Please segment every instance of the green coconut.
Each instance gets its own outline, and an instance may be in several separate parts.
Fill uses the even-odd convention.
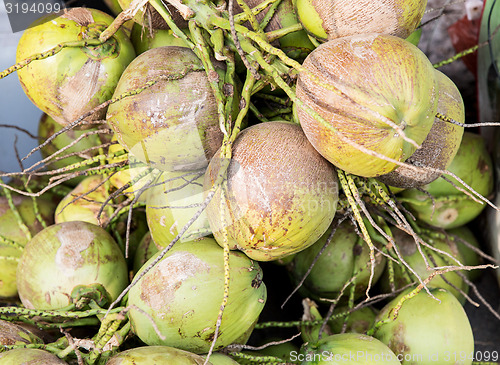
[[[106,184],[106,178],[100,175],[89,176],[84,179],[66,196],[61,200],[56,209],[55,214],[55,223],[59,223],[73,221],[83,221],[97,225],[107,221],[112,215],[114,210],[111,205],[113,201],[109,201],[99,216],[103,203],[109,198],[108,184]]]
[[[66,149],[49,162],[46,167],[54,170],[64,168],[69,165],[76,164],[96,156],[100,150],[93,147],[99,146],[108,141],[109,137],[103,133],[97,133],[99,127],[94,128],[89,128],[84,130],[72,129],[60,134],[42,147],[39,149],[43,159],[50,156],[67,146],[73,143],[78,139],[77,143]],[[39,143],[41,144],[64,128],[62,125],[56,122],[53,118],[46,114],[43,114],[39,121],[38,132]],[[67,184],[75,185],[85,178],[85,176],[77,176],[68,181]],[[69,154],[75,154],[67,158],[59,159],[57,158]],[[82,167],[71,171],[81,171],[87,167]]]
[[[354,311],[350,313],[346,320],[345,317],[332,320],[328,322],[330,328],[333,333],[340,333],[343,329],[345,324],[345,332],[349,333],[353,333],[366,334],[368,330],[372,327],[375,321],[378,311],[372,307],[364,307]],[[346,312],[350,309],[346,306],[345,306],[335,308],[333,315]]]
[[[472,230],[466,226],[461,226],[447,231],[448,235],[448,240],[453,240],[457,247],[460,253],[463,258],[463,264],[469,266],[474,266],[481,265],[483,262],[482,257],[472,248],[480,249],[480,244],[478,240]],[[473,280],[477,280],[483,272],[480,270],[473,270],[465,272],[469,279]]]
[[[421,187],[425,192],[414,189],[409,189],[402,192],[399,200],[405,203],[419,220],[434,226],[446,229],[452,229],[467,224],[478,216],[486,206],[486,203],[476,202],[470,197],[442,178]],[[483,197],[488,197],[493,191],[493,167],[491,158],[487,151],[485,143],[482,136],[465,131],[459,149],[448,170],[457,176]],[[446,177],[458,187],[462,186],[455,178],[448,176]],[[431,200],[429,193],[433,198]]]
[[[57,224],[47,227],[31,239],[25,247],[17,268],[17,283],[19,296],[24,306],[31,309],[52,310],[60,309],[72,304],[72,295],[75,288],[81,286],[99,285],[103,287],[108,300],[115,300],[128,283],[128,272],[126,262],[120,249],[112,237],[103,228],[86,222],[72,221]]]
[[[148,189],[146,200],[146,212],[147,220],[151,235],[156,246],[160,248],[168,246],[173,239],[184,229],[184,227],[201,208],[204,198],[204,191],[203,187],[204,177],[204,170],[200,170],[189,172],[163,172],[159,178],[155,181],[154,186]],[[180,238],[180,241],[188,241],[212,234],[206,211],[203,211]]]
[[[434,122],[430,131],[419,149],[412,154],[405,162],[417,167],[422,167],[417,172],[406,166],[399,166],[390,173],[380,176],[376,179],[392,187],[405,188],[415,188],[429,183],[435,180],[441,176],[441,172],[422,169],[426,167],[443,171],[451,164],[460,146],[461,141],[464,131],[464,127],[435,118]],[[441,72],[435,69],[439,90],[437,112],[459,123],[464,123],[465,119],[465,114],[464,103],[459,90],[451,79]]]
[[[455,296],[445,289],[438,288],[430,290],[436,299],[432,298],[423,290],[403,303],[395,319],[393,315],[395,309],[402,297],[409,293],[411,288],[404,292],[387,304],[378,315],[377,321],[384,321],[376,331],[374,336],[391,348],[393,352],[397,354],[403,365],[417,364],[422,365],[471,365],[473,356],[474,344],[472,329],[466,314],[461,304]]]
[[[454,241],[450,240],[435,238],[425,238],[425,241],[436,250],[421,245],[425,259],[419,250],[412,236],[394,227],[392,231],[395,243],[402,257],[418,276],[423,280],[433,273],[434,269],[427,269],[426,260],[431,267],[455,266],[458,265],[457,261],[466,266],[465,260]],[[434,276],[427,286],[431,288],[442,288],[447,290],[457,297],[463,305],[466,299],[461,292],[468,293],[469,287],[463,278],[456,272],[448,272],[448,273]],[[409,284],[418,280],[411,271],[401,264],[397,263],[393,265],[395,289],[400,289]],[[389,284],[389,272],[386,270],[381,281],[381,286],[386,293],[391,290]],[[462,271],[463,275],[467,275],[467,271]]]
[[[184,40],[174,35],[173,31],[169,29],[152,29],[145,26],[135,23],[132,29],[131,40],[138,56],[139,55],[150,49],[166,46],[173,46],[188,47]],[[190,31],[186,28],[182,30],[187,33]]]
[[[357,273],[356,282],[355,297],[359,297],[364,294],[368,286],[371,274],[370,251],[368,246],[358,234],[350,221],[343,221],[336,230],[331,241],[316,262],[307,276],[302,286],[306,294],[319,301],[323,298],[336,299],[347,281]],[[332,231],[333,225],[322,236],[318,241],[308,248],[296,254],[289,267],[293,283],[299,283],[306,274],[317,255],[326,243]],[[372,285],[376,282],[384,270],[386,259],[379,254],[376,259]],[[349,295],[351,284],[344,290],[344,295]]]
[[[46,225],[52,224],[54,220],[54,211],[56,206],[56,202],[44,196],[35,200],[29,197],[12,194],[12,202],[21,220],[24,224],[29,233],[28,236],[16,217],[16,214],[9,205],[7,197],[0,197],[0,260],[2,263],[2,270],[0,270],[0,297],[5,298],[13,297],[17,295],[17,291],[16,276],[18,261],[28,240],[30,235],[33,236],[43,229],[42,221]],[[38,220],[35,211],[35,202],[40,214],[41,221]]]
[[[136,247],[133,263],[133,270],[134,274],[138,272],[143,265],[153,256],[158,252],[158,249],[154,243],[151,235],[148,231],[144,236],[140,242],[137,248]]]
[[[129,316],[133,332],[146,344],[170,346],[200,354],[208,352],[212,343],[221,301],[223,297],[224,277],[223,249],[212,238],[202,238],[189,242],[179,242],[131,288],[128,296]],[[244,343],[249,337],[248,329],[253,328],[266,301],[266,288],[262,280],[262,271],[257,263],[251,260],[242,253],[232,251],[229,260],[230,276],[229,295],[215,346],[216,350],[235,342]],[[137,278],[157,257],[159,253],[150,259],[136,275]],[[157,331],[164,336],[163,340]],[[240,339],[244,334],[246,339]]]
[[[380,34],[362,34],[333,39],[322,44],[309,54],[302,66],[307,70],[299,73],[296,86],[297,99],[302,103],[297,106],[297,117],[308,139],[321,155],[336,166],[349,173],[365,177],[376,177],[393,171],[398,165],[390,160],[403,162],[417,150],[415,143],[419,145],[424,141],[432,127],[437,109],[438,97],[438,84],[435,70],[425,54],[415,46],[401,38]],[[324,120],[320,122],[310,109]],[[401,130],[413,143],[403,137]]]
[[[203,357],[193,353],[168,346],[142,346],[123,351],[114,356],[106,362],[106,365],[162,365],[166,364],[171,365],[203,365],[205,361]],[[213,365],[215,364],[209,361],[208,365]]]
[[[65,126],[75,121],[80,117],[102,103],[110,99],[121,75],[125,68],[135,57],[135,52],[129,39],[123,30],[119,29],[111,38],[102,45],[82,47],[66,47],[56,54],[36,61],[17,71],[21,85],[26,94],[35,105],[53,118],[58,123]],[[79,7],[64,10],[59,13],[51,14],[41,18],[24,32],[18,44],[16,58],[16,62],[20,62],[36,54],[46,52],[65,42],[75,42],[98,38],[101,32],[112,23],[114,17],[95,9]],[[104,118],[105,108],[90,115],[87,120],[97,120]]]
[[[391,365],[401,365],[396,356],[385,344],[373,337],[362,334],[348,333],[332,335],[324,338],[315,343],[307,343],[303,345],[299,354],[294,354],[291,361],[305,365],[374,365],[378,364]]]
[[[69,364],[55,355],[47,351],[39,349],[31,348],[17,348],[0,353],[0,363],[3,365],[21,365],[25,364],[29,365],[33,364],[40,365],[50,365]]]
[[[115,90],[115,96],[144,87],[146,83],[155,80],[155,84],[139,93],[120,100],[109,106],[106,119],[114,131],[120,144],[139,161],[163,171],[189,171],[206,167],[210,159],[222,143],[223,134],[220,130],[215,97],[202,64],[194,52],[187,48],[175,46],[166,46],[148,50],[134,59],[124,72]],[[159,76],[165,79],[159,80]]]
[[[309,34],[322,41],[357,34],[366,34],[371,33],[388,34],[404,38],[408,37],[417,27],[422,19],[426,8],[427,0],[363,0],[354,2],[346,0],[294,0],[296,10],[300,21]]]

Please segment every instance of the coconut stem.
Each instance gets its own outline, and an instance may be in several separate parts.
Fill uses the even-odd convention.
[[[223,82],[216,71],[214,66],[210,59],[210,52],[202,34],[202,30],[193,22],[189,22],[189,28],[195,42],[196,46],[194,50],[198,57],[202,62],[206,72],[208,80],[214,94],[217,105],[217,109],[219,120],[219,127],[224,134],[227,134],[226,127],[226,123],[227,117],[225,111],[225,105],[226,99],[222,92],[223,88]]]
[[[148,0],[132,0],[128,8],[119,13],[110,25],[103,31],[99,37],[99,40],[103,43],[105,42],[115,34],[125,22],[133,18],[139,10],[147,4]]]
[[[47,51],[33,55],[0,72],[0,79],[1,79],[27,66],[32,62],[38,60],[42,60],[53,56],[57,54],[61,51],[66,48],[82,48],[99,46],[103,43],[97,39],[87,39],[87,40],[67,42],[59,44]]]
[[[21,251],[25,250],[24,249],[24,246],[20,245],[20,244],[1,235],[0,236],[0,244],[3,245],[9,246],[17,249]],[[7,259],[7,257],[2,257],[2,259]],[[14,258],[17,260],[18,262],[18,258]]]
[[[97,334],[93,337],[94,344],[94,348],[90,354],[88,360],[92,365],[98,359],[103,350],[105,346],[118,331],[122,323],[127,320],[126,316],[121,312],[115,313],[104,318]]]

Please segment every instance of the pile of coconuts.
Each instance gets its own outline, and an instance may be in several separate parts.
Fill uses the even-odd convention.
[[[39,18],[19,39],[15,65],[0,73],[0,79],[16,72],[27,97],[44,113],[38,124],[39,146],[19,161],[40,150],[42,160],[15,173],[0,173],[0,300],[0,364],[367,364],[469,365],[477,361],[498,361],[499,352],[475,352],[472,328],[463,308],[482,270],[499,264],[484,252],[473,231],[468,226],[490,202],[494,185],[492,160],[480,135],[466,131],[465,106],[459,90],[448,76],[436,69],[418,47],[419,27],[428,2],[424,0],[230,0],[107,0],[103,11],[88,6],[71,8]],[[478,292],[480,304],[491,308]],[[500,319],[492,308],[492,320]]]

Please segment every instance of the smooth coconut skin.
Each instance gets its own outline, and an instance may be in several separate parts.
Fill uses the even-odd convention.
[[[55,223],[59,223],[73,221],[84,221],[98,226],[101,222],[106,222],[113,213],[113,209],[110,201],[104,208],[98,220],[98,215],[103,204],[109,196],[105,183],[106,179],[101,175],[87,177],[83,180],[68,194],[59,202],[55,212]]]
[[[240,249],[251,258],[260,261],[276,260],[302,250],[313,244],[327,229],[334,217],[338,198],[338,185],[333,167],[315,151],[298,125],[284,122],[267,122],[250,127],[242,131],[233,144],[232,157],[227,173],[227,178],[216,192],[207,208],[207,214],[214,237],[222,245],[226,233],[230,249]],[[217,152],[207,169],[204,185],[207,192],[212,187],[219,173],[221,161]]]
[[[170,243],[200,209],[204,199],[203,195],[204,170],[200,170],[189,173],[179,172],[163,172],[162,174],[152,187],[148,189],[146,201],[146,213],[148,225],[154,242],[157,247],[162,248],[168,246]],[[212,234],[206,211],[203,211],[182,236],[179,241],[188,241]]]
[[[467,316],[462,306],[455,296],[444,289],[432,289],[431,292],[438,300],[431,297],[423,290],[413,297],[405,301],[394,320],[390,320],[379,327],[374,336],[388,346],[395,353],[402,356],[402,365],[472,365],[474,342],[472,330]],[[412,291],[409,289],[402,293],[383,308],[377,317],[377,321],[393,318],[392,311],[402,297]]]
[[[18,348],[0,353],[0,363],[3,365],[34,364],[39,365],[54,365],[67,364],[67,363],[55,355],[47,351],[33,348]]]
[[[71,292],[77,286],[82,285],[101,284],[107,292],[109,299],[115,300],[128,283],[128,270],[122,252],[112,237],[102,228],[86,222],[73,221],[53,225],[46,228],[36,235],[27,244],[20,259],[17,270],[17,282],[19,297],[26,308],[45,310],[55,310],[63,308],[71,304]]]
[[[73,122],[85,113],[111,98],[119,78],[125,68],[135,58],[135,52],[131,42],[122,30],[118,30],[111,39],[101,46],[95,47],[69,47],[50,57],[32,62],[27,66],[17,71],[21,85],[27,95],[34,104],[60,124],[64,126]],[[42,18],[24,32],[18,44],[16,61],[19,62],[41,52],[45,52],[64,42],[73,42],[97,37],[114,20],[111,16],[98,10],[87,8],[74,8]],[[87,118],[94,120],[103,119],[105,109]]]
[[[170,29],[151,29],[135,22],[130,37],[138,56],[148,50],[165,46],[171,46],[188,47],[184,40],[174,35],[173,31]],[[190,31],[186,28],[182,30],[187,33]]]
[[[146,346],[144,347],[137,347],[121,352],[114,356],[106,362],[106,365],[162,365],[166,364],[171,365],[204,365],[205,359],[201,356],[190,352],[167,346]],[[214,365],[210,361],[207,365]]]
[[[223,297],[224,277],[223,249],[212,238],[202,238],[191,242],[178,242],[167,252],[166,256],[147,272],[131,289],[128,296],[129,314],[133,332],[146,344],[170,346],[200,354],[208,352],[212,342],[221,301]],[[229,260],[230,274],[229,297],[225,308],[215,349],[219,349],[233,343],[245,343],[264,306],[266,299],[266,288],[262,280],[262,271],[257,263],[251,260],[240,252],[232,251]],[[137,277],[159,255],[154,255],[135,276]],[[165,339],[160,338],[150,322],[154,322]]]
[[[222,143],[222,133],[219,127],[216,100],[201,62],[191,50],[185,47],[167,46],[152,49],[140,54],[127,68],[120,79],[115,92],[115,96],[144,87],[146,82],[154,80],[161,76],[167,78],[135,95],[130,96],[110,105],[106,117],[107,121],[114,131],[119,142],[123,146],[140,161],[163,171],[192,170],[206,167],[210,159]]]
[[[376,317],[378,311],[372,307],[364,307],[359,309],[358,309],[349,314],[349,316],[347,320],[345,332],[348,333],[353,333],[364,334],[374,325]],[[344,322],[345,318],[339,318],[328,322],[329,326],[333,333],[341,333],[344,326]],[[343,307],[336,307],[333,313],[335,314],[342,313],[349,311],[348,305]]]
[[[408,207],[416,216],[421,221],[440,228],[449,229],[459,227],[470,222],[479,215],[486,205],[476,202],[442,178],[440,178],[420,188],[432,195],[434,199],[430,199],[427,193],[414,189],[409,189],[402,192],[399,200],[406,203]],[[488,197],[493,191],[494,184],[492,159],[486,148],[484,139],[479,135],[465,131],[458,151],[448,169],[484,197]],[[462,186],[457,180],[449,176],[445,176],[457,186]]]
[[[460,146],[464,131],[464,127],[435,118],[432,128],[423,142],[421,146],[406,162],[418,167],[429,167],[443,171],[451,164]],[[437,111],[441,114],[450,118],[459,123],[465,123],[465,113],[464,104],[460,92],[452,80],[440,71],[435,70],[439,88],[438,103]],[[421,169],[417,172],[405,166],[398,166],[395,170],[389,173],[378,177],[378,180],[388,185],[403,188],[415,188],[429,183],[440,177],[442,173]]]
[[[482,264],[483,258],[479,256],[477,252],[472,249],[469,245],[476,248],[476,249],[480,249],[480,244],[478,240],[475,236],[472,230],[466,226],[461,226],[456,228],[448,230],[446,233],[450,235],[448,239],[453,241],[456,245],[460,253],[464,260],[463,264],[467,266],[476,266]],[[471,280],[475,280],[479,278],[482,274],[481,270],[473,270],[469,271],[465,271],[464,274]]]
[[[427,0],[361,0],[356,1],[344,0],[295,0],[295,6],[299,19],[308,33],[320,40],[325,40],[358,34],[375,33],[386,34],[406,38],[417,28],[424,14]]]
[[[301,349],[300,354],[296,356],[301,365],[374,365],[378,364],[389,365],[401,365],[396,356],[385,344],[373,337],[362,334],[347,333],[329,336],[324,338],[316,343],[305,344]]]
[[[136,249],[133,257],[133,261],[132,270],[134,274],[138,272],[143,265],[153,256],[159,251],[152,239],[150,232],[147,232],[143,237],[139,243]]]
[[[300,106],[297,107],[297,116],[304,131],[311,144],[329,161],[346,172],[365,177],[375,177],[389,172],[397,168],[396,164],[368,154],[349,144],[340,137],[339,133],[351,141],[367,149],[392,159],[403,162],[415,152],[416,147],[403,139],[399,132],[388,124],[387,119],[402,128],[406,136],[419,145],[424,141],[432,126],[437,109],[438,86],[434,69],[428,59],[417,47],[402,39],[393,36],[373,34],[365,34],[331,40],[315,49],[306,59],[303,65],[314,77],[307,72],[300,72],[296,92],[298,98],[322,117],[335,131],[321,123]]]

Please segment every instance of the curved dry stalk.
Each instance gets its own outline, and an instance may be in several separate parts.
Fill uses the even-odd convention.
[[[492,263],[498,266],[500,266],[500,260],[497,259],[487,254],[483,251],[469,242],[462,238],[454,234],[448,233],[450,232],[445,232],[446,235],[451,237],[455,240],[457,240],[476,253],[480,256],[488,260]]]
[[[34,139],[38,139],[38,136],[33,135],[31,132],[25,129],[18,126],[5,124],[0,124],[0,128],[10,128],[15,129],[22,132],[27,135],[31,138]]]
[[[101,187],[105,185],[110,179],[112,175],[107,175],[103,180],[90,190],[86,191],[82,194],[78,195],[71,195],[75,197],[69,202],[61,208],[61,209],[57,214],[57,215],[61,214],[64,210],[64,209],[73,204],[77,201],[81,199],[82,199],[88,202],[93,203],[101,204],[101,208],[101,209],[105,209],[102,206],[102,205],[106,204],[104,203],[103,202],[87,198],[86,197],[92,193],[96,191]],[[97,220],[98,221],[100,226],[102,227],[105,225],[101,224],[100,216],[96,216]],[[113,207],[113,204],[108,204],[107,206]],[[107,192],[108,194],[107,195],[109,196],[109,192]]]
[[[76,151],[62,156],[58,156],[70,148],[76,145],[81,141],[86,138],[93,135],[100,134],[108,134],[112,133],[111,129],[98,129],[100,130],[90,131],[83,134],[70,143],[59,149],[55,152],[49,156],[35,163],[29,167],[23,170],[23,172],[27,172],[31,171],[36,167],[43,165],[53,159],[55,160],[50,162],[59,161],[69,157],[83,155],[88,152],[91,152],[96,149],[108,147],[114,143],[110,142],[104,143],[98,146],[93,146],[87,149],[80,151]]]
[[[480,293],[476,285],[469,280],[463,273],[459,272],[457,272],[458,275],[462,277],[462,278],[469,286],[473,291],[474,293],[485,307],[487,308],[489,312],[493,314],[496,318],[500,320],[500,313],[495,310]],[[497,269],[499,268],[497,266],[493,266],[490,265],[490,267]],[[478,267],[479,269],[483,269],[483,267]],[[471,267],[472,270],[475,267]]]

